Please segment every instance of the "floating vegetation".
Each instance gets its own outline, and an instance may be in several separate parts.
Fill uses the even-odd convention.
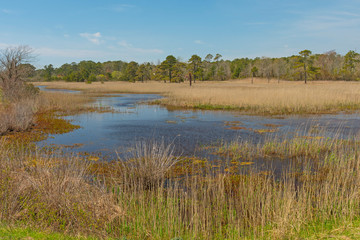
[[[167,120],[166,123],[171,124],[177,124],[179,122],[172,120]]]
[[[284,125],[278,124],[264,124],[262,125],[266,127],[277,128],[282,126]]]
[[[225,121],[224,124],[224,126],[235,126],[242,125],[244,124],[240,121]]]
[[[273,133],[279,130],[275,129],[258,129],[253,131],[256,133],[262,134],[265,133]]]
[[[38,113],[36,116],[35,123],[33,127],[27,131],[19,132],[12,132],[0,137],[0,139],[4,139],[10,144],[15,143],[20,143],[25,145],[44,140],[51,134],[60,134],[67,133],[80,128],[80,126],[72,124],[71,121],[61,118],[56,115],[52,112],[48,112],[44,113]]]
[[[232,127],[226,128],[224,129],[235,130],[252,130],[245,127],[233,126]]]
[[[60,144],[56,144],[58,147],[63,148],[74,149],[79,148],[84,146],[84,144],[80,143],[76,143],[71,145]]]
[[[190,116],[178,115],[174,117],[181,119],[182,120],[192,119],[196,119],[198,117],[196,116]]]

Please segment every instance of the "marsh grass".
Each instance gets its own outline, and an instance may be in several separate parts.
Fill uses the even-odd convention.
[[[24,132],[37,124],[37,118],[45,113],[56,113],[59,115],[68,115],[92,110],[94,109],[89,106],[84,105],[92,100],[88,97],[67,94],[55,93],[42,93],[38,96],[34,96],[33,98],[28,98],[13,102],[3,102],[0,106],[0,136],[10,132]]]
[[[247,142],[234,142],[213,150],[224,158],[221,162],[212,162],[206,159],[174,157],[172,146],[161,143],[139,143],[125,160],[110,162],[88,161],[76,156],[67,156],[48,150],[37,150],[19,142],[9,145],[4,140],[0,140],[0,222],[34,228],[65,232],[71,235],[94,235],[99,238],[156,239],[170,239],[178,237],[184,239],[285,239],[308,238],[316,232],[327,232],[330,225],[337,227],[342,223],[358,221],[360,214],[360,168],[358,139],[343,140],[338,138],[324,138],[316,133],[308,136],[299,136],[292,139],[279,139],[271,135],[261,145]],[[191,89],[183,84],[166,84],[158,83],[117,85],[119,83],[103,84],[102,92],[119,91],[156,92],[166,94],[179,105],[204,104],[223,104],[227,106],[239,106],[247,99],[254,104],[245,110],[263,114],[269,103],[275,107],[271,114],[279,113],[312,112],[320,113],[327,110],[323,106],[331,106],[331,111],[357,108],[358,83],[316,83],[304,86],[297,83],[266,84],[259,82],[252,87],[245,81],[218,83],[202,83]],[[43,93],[37,105],[30,105],[44,114],[39,120],[47,122],[47,113],[72,114],[88,111],[86,104],[91,102],[87,95],[51,94]],[[280,159],[293,163],[276,176],[270,167],[266,172],[256,166],[255,160],[259,157],[265,159]],[[97,92],[97,82],[87,86],[90,91]],[[238,123],[232,123],[228,127],[237,127]],[[233,96],[230,101],[225,93]],[[292,107],[285,111],[287,104]]]
[[[110,108],[92,105],[95,100],[93,95],[87,94],[75,94],[55,92],[42,92],[37,100],[38,112],[54,112],[60,115],[71,115],[78,114],[86,112],[102,112],[111,111]]]
[[[296,160],[297,164],[283,170],[280,175],[275,176],[271,169],[266,172],[259,171],[255,165],[246,165],[236,164],[236,168],[232,171],[223,171],[212,167],[209,161],[193,159],[193,166],[179,162],[174,165],[173,172],[179,166],[197,169],[201,164],[201,171],[190,171],[186,169],[182,175],[168,173],[166,177],[162,177],[156,180],[157,187],[150,188],[142,186],[142,182],[134,185],[133,179],[123,178],[112,179],[111,190],[115,195],[118,203],[126,209],[126,217],[120,220],[118,225],[111,225],[110,232],[116,235],[124,235],[130,238],[141,239],[170,239],[179,235],[185,239],[240,239],[244,238],[283,239],[295,238],[299,235],[314,234],[313,229],[324,230],[329,222],[337,223],[354,219],[360,215],[360,177],[359,150],[355,141],[332,140],[314,137],[285,142],[271,143],[271,149],[272,157],[280,156],[285,161]],[[263,147],[249,144],[245,148],[238,146],[244,152],[258,151],[252,156],[265,154],[269,150],[270,138]],[[223,164],[229,164],[228,169],[234,163],[233,158]],[[242,163],[242,158],[237,160]]]
[[[360,215],[360,171],[359,151],[357,139],[350,140],[313,138],[302,138],[280,143],[278,139],[267,139],[263,146],[240,142],[222,148],[241,149],[241,156],[248,155],[250,160],[257,155],[281,156],[284,161],[296,160],[298,164],[284,169],[280,175],[275,175],[271,168],[266,172],[260,171],[255,164],[249,165],[233,164],[244,162],[242,158],[224,160],[222,168],[213,168],[211,161],[197,159],[173,158],[172,147],[159,143],[140,143],[125,162],[104,162],[88,161],[75,157],[59,155],[53,152],[44,152],[34,151],[23,146],[18,146],[11,149],[0,143],[0,163],[2,167],[0,174],[0,221],[15,224],[21,223],[30,226],[75,234],[95,235],[101,238],[108,237],[134,239],[171,239],[177,237],[184,239],[295,239],[299,236],[306,238],[316,231],[326,231],[329,222],[336,226],[340,223],[356,220]],[[180,167],[186,168],[180,175],[173,171]],[[231,171],[222,171],[234,165],[237,167]],[[190,171],[191,167],[202,171]]]
[[[48,134],[59,134],[71,131],[80,127],[76,125],[69,123],[71,122],[60,117],[71,115],[93,112],[101,113],[114,111],[110,107],[102,106],[96,106],[92,104],[95,101],[93,95],[83,94],[55,93],[51,92],[42,92],[35,97],[20,101],[14,102],[5,102],[0,104],[0,136],[2,135],[8,138],[16,140],[16,138],[27,143],[33,141],[39,141],[45,139]]]
[[[34,107],[34,99],[30,99],[17,102],[5,104],[2,104],[2,107],[0,107],[0,135],[10,131],[16,131],[14,132],[22,131],[26,130],[32,126],[34,122],[34,115],[36,111]]]
[[[170,170],[179,160],[179,157],[174,157],[174,146],[171,144],[167,144],[163,141],[159,142],[139,141],[135,145],[123,160],[119,155],[117,163],[119,165],[117,168],[122,170],[122,177],[125,177],[125,181],[130,180],[129,182],[134,183],[141,188],[150,189],[156,187],[160,181],[163,181]]]
[[[88,173],[89,163],[81,159],[74,157],[69,157],[65,158],[52,152],[41,153],[28,151],[26,147],[18,147],[15,149],[6,149],[1,142],[0,158],[2,169],[0,176],[0,221],[10,223],[14,223],[31,226],[38,228],[49,228],[55,231],[61,231],[73,233],[96,234],[103,237],[105,225],[124,213],[112,200],[111,193],[107,193],[102,187],[95,182],[90,183]]]
[[[271,115],[302,114],[312,114],[333,113],[341,111],[357,111],[360,107],[360,83],[355,82],[331,81],[321,81],[311,82],[305,85],[301,82],[282,81],[279,85],[276,80],[269,83],[265,80],[261,79],[255,79],[255,84],[251,84],[250,78],[243,80],[238,80],[218,82],[199,82],[191,87],[187,83],[175,84],[166,84],[157,82],[139,83],[113,82],[87,84],[81,83],[75,83],[57,82],[45,83],[52,88],[57,88],[81,90],[86,92],[101,93],[156,93],[164,95],[166,98],[161,100],[157,100],[156,103],[171,107],[194,108],[198,109],[219,110],[234,110],[243,112],[248,114]]]

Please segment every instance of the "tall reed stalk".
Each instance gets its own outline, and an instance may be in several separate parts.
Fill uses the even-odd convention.
[[[270,152],[275,156],[281,156],[284,161],[297,160],[295,164],[276,175],[271,171],[261,171],[256,165],[252,166],[237,164],[231,159],[224,164],[233,167],[233,171],[222,171],[210,164],[205,164],[201,172],[190,172],[188,168],[196,167],[196,161],[191,165],[185,165],[172,155],[172,147],[161,143],[139,144],[133,155],[124,162],[102,163],[89,162],[79,158],[62,156],[50,153],[30,152],[20,148],[9,149],[0,143],[0,163],[2,167],[0,174],[0,221],[11,223],[25,223],[32,226],[64,231],[74,234],[79,233],[93,235],[103,238],[110,237],[133,239],[172,239],[176,237],[183,239],[274,239],[305,238],[311,234],[313,229],[325,229],[329,223],[339,223],[353,220],[360,217],[360,168],[358,140],[333,140],[329,145],[325,140],[313,138],[309,139],[304,138],[301,142],[289,141],[284,144],[268,139],[263,148],[249,144],[245,149],[240,142],[237,149],[256,151],[257,156]],[[185,167],[182,176],[173,171],[180,166]],[[327,150],[317,154],[311,153],[325,146]],[[300,148],[305,144],[307,148]]]

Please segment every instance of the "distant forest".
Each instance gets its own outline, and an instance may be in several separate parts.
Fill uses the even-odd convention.
[[[154,80],[168,82],[183,82],[188,80],[191,74],[192,80],[199,81],[238,79],[249,77],[260,77],[270,79],[277,79],[297,81],[305,80],[360,80],[360,54],[354,51],[350,51],[345,55],[340,55],[334,51],[330,51],[322,54],[313,54],[308,50],[302,50],[299,54],[288,57],[274,58],[263,57],[251,59],[247,58],[242,58],[231,60],[223,60],[220,54],[213,55],[209,53],[203,60],[199,55],[194,55],[186,62],[180,60],[171,55],[167,56],[165,60],[156,64],[152,63],[143,63],[119,61],[108,61],[103,63],[90,61],[82,61],[78,63],[67,63],[58,68],[54,68],[53,65],[47,65],[42,69],[36,70],[34,66],[27,64],[23,65],[30,71],[28,77],[32,80],[48,81],[63,80],[71,82],[86,82],[90,83],[96,81],[129,81],[129,82]]]

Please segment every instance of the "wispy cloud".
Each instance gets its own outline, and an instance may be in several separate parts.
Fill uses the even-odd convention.
[[[286,48],[278,50],[286,53],[292,51],[296,53],[300,50],[305,48],[322,52],[331,49],[336,49],[339,53],[343,53],[350,49],[355,48],[360,40],[360,34],[358,30],[360,25],[360,15],[354,10],[339,7],[339,9],[333,10],[317,9],[300,14],[292,21],[288,21],[281,26],[284,26],[275,33],[281,37],[279,43],[292,45],[293,47]],[[295,45],[297,49],[294,51]]]
[[[243,24],[245,25],[252,26],[256,26],[267,25],[270,23],[268,22],[247,22]]]
[[[202,44],[206,44],[201,40],[195,40],[194,43],[202,45]]]
[[[124,39],[123,41],[118,42],[118,46],[119,45],[123,47],[128,48],[132,47],[132,44],[127,43]]]
[[[298,22],[296,27],[301,30],[316,35],[327,33],[336,35],[340,32],[345,32],[343,31],[348,30],[350,35],[349,36],[353,35],[353,33],[357,32],[358,27],[360,24],[360,16],[348,15],[319,15],[317,16],[310,16]]]
[[[149,53],[162,54],[164,51],[160,49],[149,49],[139,48],[133,47],[133,45],[123,40],[123,41],[118,42],[118,45],[130,51],[130,52],[139,53]]]
[[[0,49],[4,49],[11,46],[11,45],[5,43],[1,43],[0,41]]]
[[[127,4],[118,4],[120,5],[116,5],[111,8],[114,11],[119,12],[123,12],[130,9],[135,8],[135,5]]]
[[[97,32],[92,34],[90,33],[81,33],[79,34],[80,36],[85,38],[89,41],[93,43],[98,45],[99,43],[100,45],[100,41],[101,37],[102,37],[100,32]]]
[[[78,50],[72,49],[59,49],[49,48],[43,47],[45,48],[37,48],[35,49],[35,53],[41,55],[41,56],[54,57],[62,57],[81,58],[93,58],[94,56],[98,56],[104,53],[100,51],[90,50],[82,50],[76,49]]]
[[[118,45],[122,45],[123,49],[119,49],[119,47],[108,47],[109,50],[101,51],[103,50],[81,49],[60,49],[48,47],[35,48],[34,51],[35,54],[44,57],[55,57],[60,58],[58,57],[69,59],[67,58],[74,59],[96,59],[99,55],[102,58],[109,58],[118,57],[120,53],[125,55],[123,56],[128,56],[129,59],[133,59],[134,55],[139,54],[161,54],[164,52],[159,49],[145,49],[132,47],[131,44],[126,43],[126,41],[118,42]],[[0,43],[0,49],[8,47],[10,45]]]
[[[16,12],[14,10],[6,9],[1,9],[1,12],[7,14],[15,14]]]
[[[346,11],[334,11],[336,12],[332,12],[336,15],[349,16],[356,17],[360,17],[360,14],[355,13]]]

